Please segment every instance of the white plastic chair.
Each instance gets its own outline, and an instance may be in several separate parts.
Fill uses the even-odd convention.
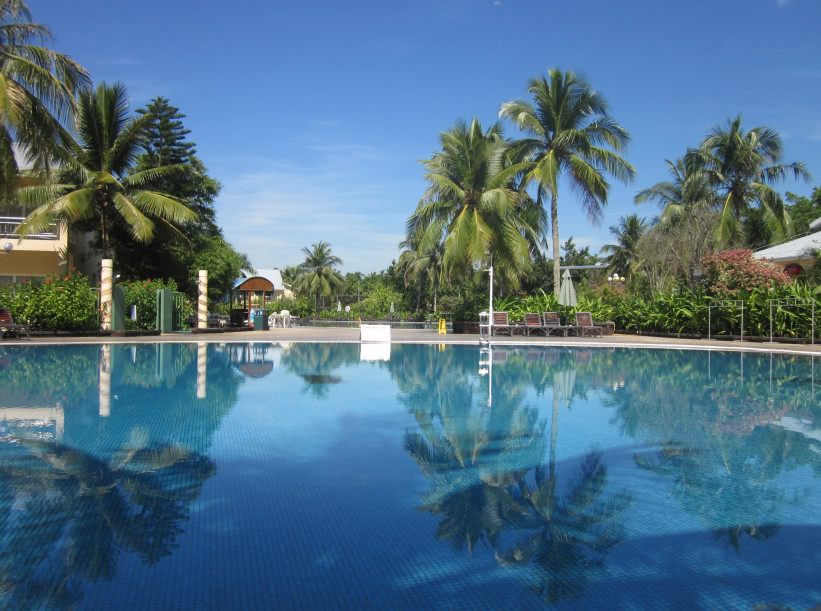
[[[279,314],[281,319],[283,328],[291,326],[291,318],[289,310],[281,310]]]

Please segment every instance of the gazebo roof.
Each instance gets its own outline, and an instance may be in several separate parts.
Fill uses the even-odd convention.
[[[279,269],[259,269],[254,273],[243,271],[243,277],[236,280],[234,286],[234,290],[267,291],[280,291],[285,289]]]

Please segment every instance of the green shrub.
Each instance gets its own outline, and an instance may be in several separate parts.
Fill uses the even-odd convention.
[[[0,287],[0,307],[9,309],[17,321],[27,324],[33,329],[44,330],[91,330],[99,327],[99,317],[97,309],[98,291],[89,286],[88,278],[79,272],[72,270],[66,275],[52,275],[43,280],[38,280]]]
[[[283,310],[287,310],[293,316],[297,316],[303,318],[308,317],[314,312],[314,298],[306,296],[300,296],[292,298],[283,297],[278,300],[266,304],[269,311],[273,313]]]
[[[123,285],[126,303],[126,314],[132,305],[136,305],[137,313],[136,326],[141,329],[156,329],[156,290],[167,289],[177,293],[178,289],[176,282],[172,279],[167,280],[157,279],[148,279],[146,280],[132,280]],[[185,318],[194,310],[189,302],[185,310]]]
[[[737,307],[715,307],[708,313],[709,305],[730,296],[710,296],[699,290],[674,289],[654,293],[647,297],[627,294],[621,291],[600,291],[579,295],[577,308],[569,309],[558,305],[555,298],[540,291],[537,295],[497,298],[494,302],[495,311],[508,311],[512,321],[522,321],[526,312],[558,311],[564,316],[566,311],[572,318],[573,311],[590,311],[595,321],[613,321],[617,328],[632,332],[652,332],[678,334],[708,334],[708,321],[712,335],[739,335],[741,328],[741,309]],[[756,286],[747,291],[744,300],[744,336],[768,336],[770,332],[770,299],[790,299],[810,303],[814,300],[816,311],[821,311],[821,288],[799,282],[772,286]],[[809,337],[811,333],[811,308],[807,306],[773,306],[773,335],[780,337]]]

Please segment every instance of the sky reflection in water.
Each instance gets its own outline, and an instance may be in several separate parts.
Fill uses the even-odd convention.
[[[821,424],[812,358],[733,353],[621,349],[499,348],[483,353],[474,347],[393,345],[389,354],[350,344],[145,344],[0,348],[0,606],[20,608],[270,607],[539,608],[547,604],[571,608],[747,608],[770,603],[803,610],[821,602],[818,541],[821,537]]]

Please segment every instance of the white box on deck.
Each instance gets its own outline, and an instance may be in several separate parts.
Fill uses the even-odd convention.
[[[391,342],[391,334],[390,325],[362,324],[360,330],[360,342]]]

